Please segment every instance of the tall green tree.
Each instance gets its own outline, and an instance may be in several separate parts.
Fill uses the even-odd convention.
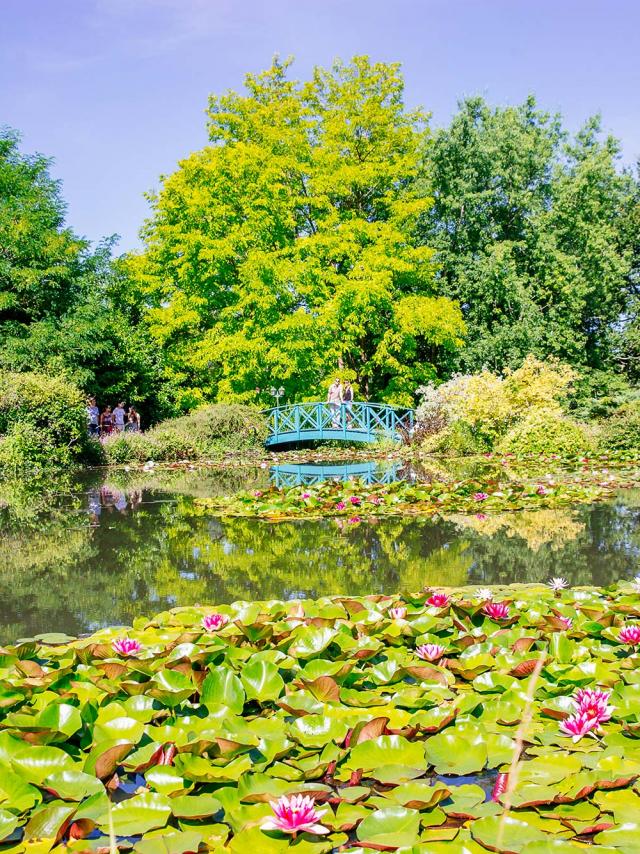
[[[143,406],[147,421],[161,416],[168,410],[162,387],[162,371],[159,351],[141,320],[139,292],[112,264],[113,238],[95,248],[65,225],[65,208],[59,182],[51,178],[49,158],[21,153],[18,133],[7,129],[0,131],[0,368],[16,371],[37,371],[65,375],[87,392],[98,395],[101,403],[115,403],[115,398],[123,398]]]
[[[151,331],[166,353],[169,382],[183,388],[181,403],[186,407],[204,399],[255,399],[255,389],[282,384],[291,399],[320,395],[337,371],[354,378],[367,397],[410,403],[414,388],[447,368],[465,330],[457,303],[437,293],[431,249],[421,244],[415,230],[416,218],[432,204],[419,191],[427,129],[425,114],[404,109],[403,82],[397,64],[372,63],[364,56],[351,62],[316,71],[304,85],[289,78],[289,62],[275,61],[269,71],[246,77],[246,92],[211,97],[208,112],[210,145],[186,158],[151,199],[153,213],[144,230],[146,251],[128,259],[128,270],[153,306],[147,313]]]
[[[629,244],[623,233],[624,212],[634,182],[616,166],[620,150],[616,139],[601,136],[598,118],[590,119],[573,140],[563,131],[560,118],[540,111],[531,96],[521,106],[492,109],[480,97],[464,100],[449,126],[437,131],[428,149],[428,172],[435,205],[422,217],[421,232],[425,243],[436,248],[442,292],[461,303],[468,329],[468,343],[460,358],[464,369],[515,367],[529,352],[541,357],[554,355],[576,366],[611,367],[614,331],[628,303]]]

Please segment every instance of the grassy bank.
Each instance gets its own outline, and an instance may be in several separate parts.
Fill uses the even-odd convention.
[[[177,609],[79,639],[53,634],[20,641],[3,649],[0,734],[3,804],[0,813],[0,833],[12,851],[32,851],[35,839],[47,839],[47,850],[108,851],[109,837],[142,853],[208,851],[224,854],[351,851],[456,852],[572,852],[593,845],[603,852],[636,852],[640,801],[634,785],[640,777],[640,705],[637,688],[640,601],[637,583],[568,590],[558,581],[551,587],[527,585],[487,590],[464,588],[391,596],[245,603]],[[275,805],[292,796],[302,796],[309,821],[296,829],[283,821],[274,830]]]

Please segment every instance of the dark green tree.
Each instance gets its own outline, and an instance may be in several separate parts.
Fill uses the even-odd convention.
[[[625,208],[634,189],[631,177],[617,169],[619,146],[613,137],[602,138],[598,118],[591,118],[572,141],[562,129],[560,118],[538,110],[533,96],[517,107],[492,109],[478,97],[464,100],[449,127],[436,132],[427,152],[434,205],[427,216],[422,217],[421,230],[425,244],[436,247],[443,293],[460,301],[467,324],[467,346],[461,354],[461,366],[466,369],[516,367],[529,352],[541,357],[554,355],[576,366],[607,367],[611,365],[613,334],[627,306],[630,251],[623,227]]]

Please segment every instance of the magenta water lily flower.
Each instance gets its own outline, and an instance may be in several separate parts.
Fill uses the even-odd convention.
[[[608,702],[612,693],[598,689],[589,689],[581,688],[576,691],[572,699],[578,714],[583,714],[594,718],[600,723],[610,720],[615,707],[610,706]]]
[[[640,644],[640,626],[636,625],[629,625],[621,628],[618,637],[619,641],[628,645],[634,646]]]
[[[427,605],[439,608],[443,608],[449,605],[450,601],[449,596],[444,593],[433,593],[426,602]]]
[[[483,610],[484,614],[494,620],[504,620],[509,618],[509,607],[504,603],[489,602],[483,606]]]
[[[341,510],[345,509],[346,506],[345,502],[341,501],[340,501],[336,503],[335,508],[337,510]]]
[[[356,524],[361,522],[362,521],[361,517],[360,517],[356,515],[352,517],[347,520],[349,524]]]
[[[478,502],[484,501],[488,498],[488,494],[484,492],[477,492],[473,494],[473,499]]]
[[[416,654],[424,660],[431,661],[436,661],[442,657],[447,649],[443,646],[438,644],[425,644],[416,648]]]
[[[594,730],[598,729],[599,723],[597,718],[591,717],[585,712],[577,712],[560,722],[559,728],[565,734],[571,736],[573,741],[577,742],[584,736],[590,734],[594,734]]]
[[[261,823],[261,830],[275,830],[295,836],[300,832],[305,832],[317,835],[323,835],[329,833],[328,829],[318,822],[327,811],[320,811],[316,809],[314,800],[310,796],[294,795],[292,797],[282,796],[277,803],[271,804],[274,813],[274,817],[269,817]]]
[[[393,607],[389,609],[388,613],[391,618],[397,620],[406,618],[407,611],[406,607],[398,606],[397,607]]]
[[[304,492],[303,494],[302,492],[301,498],[305,500],[310,498],[311,496],[312,495],[308,492]]]
[[[255,490],[253,493],[253,494],[255,498],[259,498],[262,497],[263,493],[261,490]]]
[[[349,499],[350,503],[355,506],[359,506],[361,503],[361,498],[358,496],[351,496]]]
[[[139,641],[127,637],[123,638],[118,638],[112,642],[112,646],[115,652],[123,656],[135,656],[141,651],[142,647]]]
[[[217,631],[224,627],[229,622],[229,618],[226,614],[214,613],[205,616],[202,620],[202,625],[205,630],[210,632]]]

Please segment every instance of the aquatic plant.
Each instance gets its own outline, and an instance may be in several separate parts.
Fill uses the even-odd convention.
[[[223,854],[360,851],[511,852],[525,854],[586,848],[630,854],[640,835],[640,738],[637,646],[620,643],[620,631],[640,621],[640,601],[630,582],[602,589],[576,587],[555,591],[543,584],[490,589],[447,589],[448,608],[429,606],[432,592],[260,602],[237,602],[223,607],[225,631],[204,631],[203,620],[223,616],[211,606],[179,608],[135,621],[131,629],[104,629],[82,639],[51,633],[3,646],[0,667],[0,838],[9,851],[105,851],[113,845],[147,854],[191,852]],[[139,655],[113,653],[126,641],[137,643]],[[562,627],[565,614],[573,613],[570,633]],[[498,605],[497,623],[486,617]]]

